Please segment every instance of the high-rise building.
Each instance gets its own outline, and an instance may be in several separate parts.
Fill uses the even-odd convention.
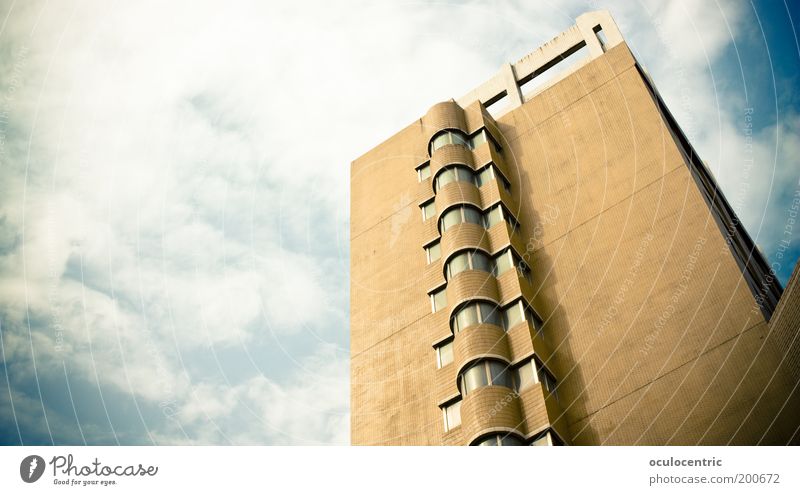
[[[424,116],[353,162],[351,169],[351,432],[353,444],[481,445],[704,444],[783,444],[800,442],[798,295],[780,302],[782,288],[662,100],[646,72],[635,59],[608,12],[591,12],[578,17],[577,24],[463,97],[434,105]]]

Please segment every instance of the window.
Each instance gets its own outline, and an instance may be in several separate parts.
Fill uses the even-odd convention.
[[[429,264],[440,259],[441,255],[441,249],[440,242],[436,241],[425,248],[426,252],[427,261]]]
[[[512,268],[516,268],[518,277],[525,278],[528,282],[532,284],[532,278],[529,266],[519,258],[519,257],[511,248],[507,248],[494,258],[496,273],[498,277]]]
[[[462,374],[461,381],[461,389],[463,394],[466,395],[472,391],[488,385],[488,380],[485,368],[485,362],[481,362],[476,366],[469,368]]]
[[[541,332],[544,324],[542,320],[535,311],[531,310],[533,309],[529,307],[526,316],[530,320],[534,327],[537,332]]]
[[[460,398],[446,406],[442,407],[445,431],[449,431],[461,424],[460,408],[461,406],[461,400]]]
[[[477,304],[471,304],[460,309],[453,320],[454,332],[458,332],[474,325],[481,323],[480,315]]]
[[[435,348],[436,352],[437,362],[437,370],[453,362],[453,342],[451,339],[449,342],[439,345]]]
[[[418,178],[419,182],[421,182],[426,179],[430,177],[431,174],[429,162],[426,162],[426,163],[417,168]]]
[[[512,229],[516,229],[517,225],[516,219],[500,204],[496,204],[484,213],[484,224],[486,229],[490,229],[491,227],[504,220],[512,226]]]
[[[447,277],[446,277],[448,281],[456,274],[470,269],[470,253],[466,252],[459,254],[449,260],[447,264]]]
[[[479,171],[476,177],[476,186],[480,187],[489,182],[495,180],[494,170],[492,166],[489,166]]]
[[[457,181],[473,183],[478,187],[481,187],[489,182],[499,180],[506,191],[510,193],[511,187],[507,179],[499,172],[492,163],[477,172],[463,165],[454,165],[438,173],[435,179],[434,187],[436,191],[448,184]]]
[[[463,252],[450,259],[447,264],[446,271],[446,278],[448,281],[454,276],[462,271],[471,270],[481,270],[487,272],[492,273],[492,263],[488,255],[480,251],[473,251],[469,252]]]
[[[474,179],[474,172],[469,168],[461,165],[457,165],[448,168],[438,173],[435,180],[435,190],[438,191],[442,187],[452,182],[459,181],[473,183]]]
[[[457,333],[471,326],[483,323],[492,324],[502,328],[502,322],[498,308],[493,304],[485,302],[474,302],[465,306],[458,311],[452,320],[454,333]]]
[[[495,180],[496,176],[494,171],[494,167],[491,165],[484,168],[477,174],[476,181],[476,186],[480,187],[489,182]]]
[[[481,187],[485,184],[492,181],[499,180],[507,193],[511,193],[511,186],[507,179],[496,169],[495,165],[491,164],[477,172],[475,181],[477,186]]]
[[[483,132],[487,141],[487,142],[492,143],[491,144],[497,152],[501,152],[503,150],[502,149],[497,140],[493,135],[491,135],[493,134],[485,129],[483,129]]]
[[[498,386],[502,386],[514,389],[513,376],[509,367],[506,363],[496,360],[490,359],[478,361],[462,372],[459,378],[459,384],[462,395],[465,396],[475,390],[489,385]]]
[[[474,208],[468,207],[463,207],[463,214],[464,222],[472,223],[477,224],[481,224],[482,220],[482,215],[480,211]]]
[[[469,143],[466,137],[461,132],[446,131],[434,137],[431,147],[431,153],[444,146],[452,144],[464,146],[470,148]]]
[[[484,223],[487,230],[498,223],[502,222],[504,218],[502,206],[498,204],[493,207],[484,214]]]
[[[487,364],[487,368],[489,371],[492,385],[500,386],[504,386],[508,388],[514,388],[513,379],[513,375],[509,366],[506,364],[499,361],[490,360],[486,362]]]
[[[482,216],[479,210],[471,206],[461,206],[450,210],[441,216],[440,221],[440,230],[443,234],[450,228],[461,223],[471,223],[480,225],[482,222]]]
[[[435,216],[436,212],[436,208],[434,200],[430,200],[420,206],[422,211],[422,215],[423,221],[427,220]]]
[[[524,442],[517,435],[511,434],[492,434],[472,444],[475,446],[523,446]]]
[[[532,277],[530,267],[525,262],[519,261],[517,264],[517,269],[519,277],[524,278],[529,284],[533,284]]]
[[[470,138],[468,138],[459,131],[445,131],[435,137],[432,142],[431,147],[431,153],[445,145],[452,144],[462,145],[471,149],[475,149],[487,142],[491,142],[497,151],[500,151],[500,147],[492,135],[486,129],[482,129]]]
[[[548,428],[535,436],[531,442],[530,446],[560,446],[564,445],[562,440],[560,438],[552,429]]]
[[[532,440],[531,446],[551,446],[552,442],[551,437],[548,431],[546,431]]]
[[[471,148],[474,149],[480,146],[488,141],[487,134],[485,129],[481,129],[476,135],[472,136],[471,141],[470,139],[471,144]]]
[[[519,392],[539,382],[535,364],[533,358],[520,365],[517,369],[517,386]]]
[[[516,380],[517,392],[529,387],[536,383],[542,383],[542,388],[551,394],[556,395],[557,385],[557,381],[547,368],[534,356],[517,367],[516,374]]]
[[[515,257],[512,253],[511,248],[505,250],[501,253],[495,257],[496,277],[501,275],[515,266]]]
[[[538,332],[543,328],[543,323],[541,319],[530,306],[525,303],[523,299],[519,299],[503,310],[503,318],[506,330],[509,330],[520,323],[526,320],[530,321]]]
[[[544,387],[547,392],[553,395],[557,399],[557,383],[555,379],[546,369],[547,368],[541,367],[540,380]]]
[[[504,310],[504,320],[506,329],[511,329],[521,322],[525,321],[525,314],[523,306],[522,300],[520,299]]]
[[[430,294],[432,307],[432,311],[436,312],[443,308],[447,306],[446,291],[445,287],[435,291]]]
[[[503,176],[498,174],[498,178],[499,177],[506,192],[507,193],[511,193],[511,185],[509,181],[504,177]]]

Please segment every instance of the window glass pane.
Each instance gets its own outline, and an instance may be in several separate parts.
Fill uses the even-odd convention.
[[[436,150],[449,143],[450,138],[449,137],[449,133],[445,133],[438,136],[434,139],[434,140],[432,144],[432,150]]]
[[[547,380],[546,385],[547,390],[552,393],[556,392],[557,385],[555,379],[548,373],[545,374]]]
[[[487,172],[485,168],[484,170],[483,170],[476,174],[476,186],[481,187],[485,184],[490,180],[487,176]]]
[[[467,222],[480,225],[482,222],[482,217],[481,213],[477,210],[471,207],[464,207],[464,221]]]
[[[450,168],[441,172],[437,177],[437,190],[441,189],[442,187],[451,182],[453,182],[454,178],[454,169]]]
[[[457,180],[465,182],[473,182],[474,175],[472,170],[464,167],[459,167],[456,169],[457,175]]]
[[[428,262],[430,263],[440,259],[441,255],[441,249],[440,244],[441,243],[437,242],[431,245],[427,248]]]
[[[534,365],[536,370],[537,378],[538,381],[543,383],[544,386],[544,375],[543,371],[542,366],[537,360],[533,360]]]
[[[543,328],[543,323],[536,313],[529,309],[527,313],[527,318],[531,320],[536,330],[539,331]]]
[[[426,179],[430,177],[430,167],[427,163],[426,165],[424,165],[418,169],[418,175],[419,181],[425,180]]]
[[[548,432],[541,435],[533,441],[531,445],[534,446],[548,446],[550,445],[549,438],[549,432]]]
[[[485,224],[487,229],[502,221],[503,217],[502,208],[498,205],[489,210],[485,215]]]
[[[511,193],[511,186],[509,182],[504,178],[501,179],[504,188],[507,193]]]
[[[455,209],[447,212],[441,219],[441,226],[442,232],[446,231],[450,228],[460,223],[461,223],[461,213],[460,209]]]
[[[452,139],[452,144],[457,144],[469,147],[469,144],[465,137],[464,137],[459,134],[455,133],[451,133]]]
[[[490,166],[477,173],[476,180],[478,187],[480,187],[485,184],[495,179],[494,178],[493,170],[491,166]]]
[[[439,368],[443,367],[453,362],[453,348],[452,341],[448,343],[437,347],[438,361]]]
[[[477,324],[478,322],[476,307],[475,305],[469,305],[460,310],[457,315],[456,320],[456,331],[461,331],[465,329],[470,326]]]
[[[513,435],[507,435],[501,439],[501,445],[504,446],[522,446],[523,444],[519,438]]]
[[[467,370],[464,374],[464,379],[463,384],[465,388],[464,392],[465,394],[477,389],[488,385],[487,378],[483,362],[479,362]]]
[[[503,326],[501,321],[500,310],[495,306],[491,304],[487,303],[479,303],[481,312],[481,321],[488,324],[492,324],[501,327]]]
[[[499,435],[493,435],[483,440],[479,443],[476,444],[476,446],[498,446]]]
[[[514,388],[513,370],[507,365],[505,363],[493,362],[494,366],[492,373],[492,384],[501,386],[502,387]]]
[[[433,139],[431,146],[431,150],[432,152],[436,150],[441,147],[441,136],[438,136]]]
[[[472,147],[475,148],[485,143],[486,143],[487,139],[486,137],[485,130],[481,130],[479,133],[472,138]]]
[[[491,262],[488,256],[482,252],[476,250],[472,255],[472,269],[477,270],[481,270],[487,272],[492,272],[492,267]]]
[[[448,427],[449,430],[461,424],[461,420],[460,411],[461,401],[458,401],[447,407],[446,408],[446,412]]]
[[[423,221],[433,217],[436,213],[436,209],[435,204],[432,200],[422,206],[423,216]]]
[[[455,166],[440,173],[437,177],[437,190],[454,181],[473,182],[473,175],[472,170],[462,166]]]
[[[496,273],[498,276],[504,273],[513,267],[513,259],[510,250],[507,250],[497,257],[495,261],[496,267]]]
[[[448,279],[452,277],[461,272],[469,269],[468,258],[468,253],[465,252],[458,255],[451,259],[448,263]]]
[[[540,381],[545,389],[549,392],[555,391],[556,386],[556,382],[554,378],[542,366],[538,366],[538,376]]]
[[[519,301],[505,311],[505,315],[506,329],[511,329],[519,323],[524,321],[524,316],[521,305],[521,301]]]
[[[461,253],[453,258],[450,262],[450,271],[454,276],[456,273],[460,273],[465,270],[469,270],[469,253]]]
[[[499,378],[499,376],[503,374],[505,369],[505,365],[501,362],[492,360],[488,362],[489,374],[492,384],[496,384],[495,380]]]
[[[432,294],[433,304],[433,310],[434,312],[438,311],[443,308],[447,305],[446,294],[446,290],[442,289]]]
[[[502,386],[512,388],[512,380],[509,371],[510,371],[506,364],[498,361],[489,361],[489,368],[493,385]]]
[[[522,390],[529,387],[537,382],[532,361],[528,361],[520,366],[517,371],[517,380],[518,390]]]

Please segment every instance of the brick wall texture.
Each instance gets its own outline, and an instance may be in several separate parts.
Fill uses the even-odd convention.
[[[354,444],[461,445],[473,439],[475,428],[491,428],[493,423],[478,412],[503,397],[501,391],[489,390],[463,401],[464,424],[445,433],[440,404],[458,394],[452,364],[438,371],[433,344],[451,335],[448,319],[453,304],[433,314],[427,291],[444,284],[443,259],[428,265],[423,245],[439,237],[435,218],[423,221],[418,204],[434,196],[430,178],[419,183],[415,168],[428,159],[428,141],[440,125],[457,126],[471,133],[484,124],[503,146],[498,160],[512,185],[510,195],[496,186],[449,188],[436,207],[458,204],[460,196],[483,204],[504,197],[521,225],[516,235],[501,224],[484,235],[468,226],[459,240],[442,242],[449,251],[465,242],[493,252],[512,244],[530,264],[533,284],[519,286],[545,322],[541,344],[531,332],[514,330],[513,349],[543,349],[541,354],[558,381],[558,404],[538,387],[523,392],[494,416],[503,426],[533,436],[535,428],[554,427],[569,445],[799,444],[800,440],[800,338],[800,304],[796,273],[770,323],[766,322],[699,189],[627,46],[623,42],[494,122],[476,102],[460,114],[447,105],[407,127],[351,164],[351,437]],[[464,271],[461,282],[448,289],[448,298],[463,298],[473,293],[497,293],[498,284]],[[471,154],[477,169],[495,154],[485,146]],[[501,296],[514,290],[505,279],[499,284]]]

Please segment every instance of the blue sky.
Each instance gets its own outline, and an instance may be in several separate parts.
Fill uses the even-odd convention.
[[[0,214],[0,442],[7,444],[343,444],[349,443],[348,239],[349,162],[420,116],[433,102],[462,95],[495,73],[502,63],[517,59],[565,29],[584,11],[607,8],[744,222],[785,282],[800,252],[800,228],[786,235],[787,214],[800,179],[800,117],[796,89],[800,63],[794,30],[799,8],[777,2],[603,1],[499,2],[353,2],[332,6],[320,1],[271,6],[261,2],[18,2],[0,1]],[[752,148],[747,144],[744,114],[753,108]]]

